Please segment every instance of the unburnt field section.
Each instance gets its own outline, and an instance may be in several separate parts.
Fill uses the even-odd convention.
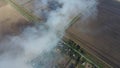
[[[6,2],[4,0],[0,0],[0,7],[4,6],[5,4],[6,6]]]
[[[5,36],[10,35],[15,35],[19,34],[22,29],[27,25],[29,24],[26,18],[23,16],[15,9],[11,6],[4,2],[4,0],[0,0],[0,39],[3,39]]]
[[[96,19],[94,20],[89,20],[89,22],[79,22],[81,21],[76,22],[73,26],[69,28],[67,32],[67,36],[71,37],[69,38],[76,42],[80,44],[80,46],[84,48],[86,50],[93,55],[98,57],[110,65],[115,68],[120,68],[120,0],[99,0],[100,4],[99,2],[98,11],[98,15]]]
[[[98,13],[98,17],[97,15],[96,19],[90,19],[89,21],[85,22],[81,22],[79,21],[77,22],[72,26],[68,29],[66,35],[72,40],[78,43],[83,49],[96,57],[100,58],[103,62],[104,60],[106,64],[108,63],[109,65],[114,67],[115,68],[120,68],[120,29],[120,1],[118,0],[99,0]],[[9,35],[14,35],[19,34],[22,29],[23,27],[24,29],[25,24],[28,24],[27,20],[17,11],[9,5],[5,4],[2,0],[0,2],[0,39],[3,39],[4,36]],[[13,0],[11,1],[16,1],[20,5],[24,7],[31,12],[33,12],[33,8],[35,8],[31,5],[33,4],[33,0]],[[105,66],[104,68],[106,68]]]

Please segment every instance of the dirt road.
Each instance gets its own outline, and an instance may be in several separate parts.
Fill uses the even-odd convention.
[[[78,40],[78,41],[83,43],[85,44],[81,46],[88,50],[92,54],[97,56],[115,68],[120,68],[120,1],[114,0],[100,0],[100,3],[98,7],[98,15],[96,19],[94,20],[91,19],[89,22],[81,22],[79,21],[73,25],[73,26],[69,28],[68,33],[69,34],[73,34],[70,37],[73,39]]]
[[[19,34],[19,33],[23,27],[27,24],[28,24],[28,23],[25,17],[23,16],[19,13],[12,7],[10,5],[4,4],[1,0],[0,2],[0,6],[1,4],[0,11],[0,39],[1,39],[6,35],[14,35]]]

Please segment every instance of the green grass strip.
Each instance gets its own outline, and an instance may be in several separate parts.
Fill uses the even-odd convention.
[[[84,58],[89,62],[93,64],[98,68],[100,68],[97,64],[92,61],[85,56],[74,48],[67,44],[66,42],[62,41],[62,43],[63,43],[70,48],[75,52],[80,55],[80,56]]]
[[[15,10],[17,10],[30,21],[40,21],[40,18],[36,16],[31,13],[26,9],[23,7],[22,7],[15,2],[14,2],[11,0],[5,0],[15,8],[17,9]]]

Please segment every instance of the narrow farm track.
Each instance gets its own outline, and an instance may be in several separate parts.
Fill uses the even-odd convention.
[[[112,67],[116,68],[120,68],[120,41],[119,43],[120,39],[120,1],[118,0],[99,0],[98,13],[98,14],[95,20],[91,19],[90,18],[89,22],[83,22],[79,21],[74,24],[67,30],[67,33],[71,39],[76,39],[74,40],[78,41],[84,45],[80,45],[82,46],[89,52],[94,55],[101,59],[105,62],[112,66]]]

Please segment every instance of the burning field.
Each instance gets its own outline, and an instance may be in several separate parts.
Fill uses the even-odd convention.
[[[58,42],[61,40],[65,33],[65,30],[70,26],[72,19],[78,15],[78,14],[82,15],[80,17],[81,21],[86,21],[90,17],[94,17],[95,14],[96,16],[97,8],[97,4],[96,0],[55,0],[35,0],[34,3],[33,7],[34,5],[33,13],[39,17],[43,19],[43,21],[41,22],[32,22],[32,24],[30,27],[26,18],[20,15],[20,13],[14,9],[9,5],[6,5],[2,7],[0,7],[0,39],[1,37],[0,46],[0,68],[52,68],[48,65],[51,64],[51,59],[53,59],[54,55],[51,56],[53,57],[49,57],[52,55],[49,52],[55,47],[56,47]],[[39,67],[34,66],[33,67],[34,63],[31,64],[32,60],[33,60],[38,57],[42,59],[41,63],[43,61],[47,61],[47,63]],[[44,55],[44,53],[46,54],[47,52],[47,55]],[[54,65],[51,67],[54,68]],[[58,56],[56,55],[54,56],[56,57]]]

